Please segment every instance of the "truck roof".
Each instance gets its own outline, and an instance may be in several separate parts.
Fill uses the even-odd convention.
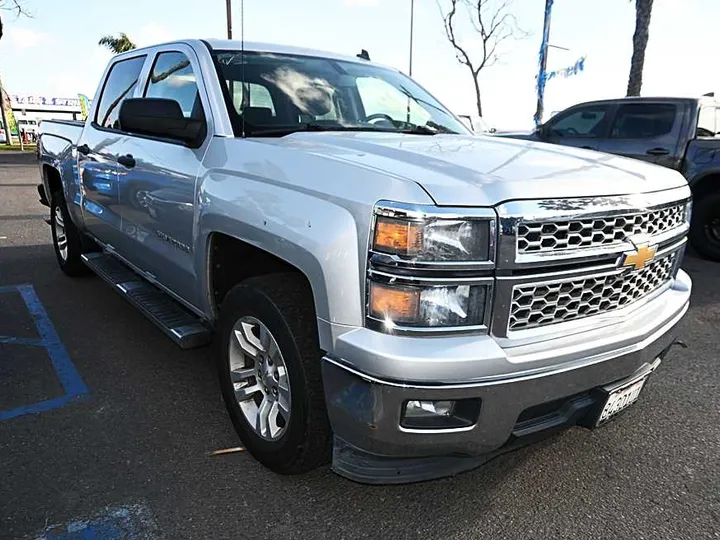
[[[280,54],[291,54],[334,59],[350,62],[375,65],[396,71],[398,70],[393,67],[366,60],[352,55],[348,55],[327,51],[293,46],[289,45],[257,42],[244,41],[244,50],[252,52],[266,52]],[[191,46],[197,46],[202,42],[209,44],[214,50],[234,50],[241,51],[243,48],[243,43],[238,40],[217,39],[213,38],[201,40],[195,39],[175,40],[170,42],[160,43],[126,52],[118,56],[131,55],[145,49],[152,49],[157,47],[161,47],[175,43],[184,43]]]
[[[589,101],[581,103],[584,105],[589,104],[624,103],[643,102],[661,102],[684,103],[697,104],[701,103],[709,105],[713,104],[719,106],[720,106],[720,102],[716,101],[713,97],[683,97],[661,96],[647,96],[637,97],[627,97]]]

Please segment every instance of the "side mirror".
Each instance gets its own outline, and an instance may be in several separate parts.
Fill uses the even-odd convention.
[[[119,113],[119,122],[121,130],[131,133],[170,139],[180,141],[192,147],[196,147],[200,145],[205,134],[206,124],[204,120],[185,117],[178,102],[170,99],[152,98],[130,98],[123,101]]]
[[[549,125],[546,123],[547,124],[542,124],[537,127],[534,132],[538,139],[542,141],[548,138],[549,129]]]

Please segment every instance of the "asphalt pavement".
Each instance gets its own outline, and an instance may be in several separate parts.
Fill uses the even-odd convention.
[[[650,381],[639,400],[626,414],[597,431],[574,428],[535,445],[500,457],[474,471],[448,479],[407,486],[372,487],[355,484],[333,474],[328,467],[301,476],[283,477],[267,471],[245,452],[211,456],[214,451],[240,445],[223,407],[209,348],[183,352],[98,278],[70,279],[62,274],[55,263],[45,209],[37,201],[37,170],[34,155],[0,152],[0,337],[0,446],[0,538],[120,538],[349,539],[353,538],[492,539],[689,539],[720,538],[720,378],[717,340],[720,332],[720,266],[688,255],[684,266],[694,279],[693,302],[679,332],[689,349],[675,348]]]

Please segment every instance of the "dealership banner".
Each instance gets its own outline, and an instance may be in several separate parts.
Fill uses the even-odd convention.
[[[81,110],[81,115],[83,120],[87,119],[89,112],[89,98],[82,94],[78,94],[79,105]]]
[[[8,126],[12,134],[13,133],[17,133],[17,125],[12,109],[10,105],[11,101],[10,97],[4,89],[2,89],[2,96],[6,117],[8,122]]]
[[[56,97],[32,95],[11,95],[11,101],[12,105],[15,109],[19,108],[36,106],[55,107],[64,107],[78,109],[81,107],[79,98]]]

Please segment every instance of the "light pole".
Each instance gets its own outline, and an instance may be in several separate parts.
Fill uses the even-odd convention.
[[[554,0],[546,0],[544,16],[544,21],[543,34],[540,51],[539,60],[539,70],[537,84],[537,107],[534,119],[536,127],[540,125],[542,121],[543,110],[544,106],[544,92],[546,80],[546,76],[547,56],[549,43],[550,25],[552,5]]]
[[[414,18],[414,0],[410,0],[411,4],[410,5],[410,37],[409,60],[409,76],[412,76],[413,56],[413,40]]]
[[[232,0],[226,0],[226,7],[227,29],[227,35],[229,40],[232,40]]]

